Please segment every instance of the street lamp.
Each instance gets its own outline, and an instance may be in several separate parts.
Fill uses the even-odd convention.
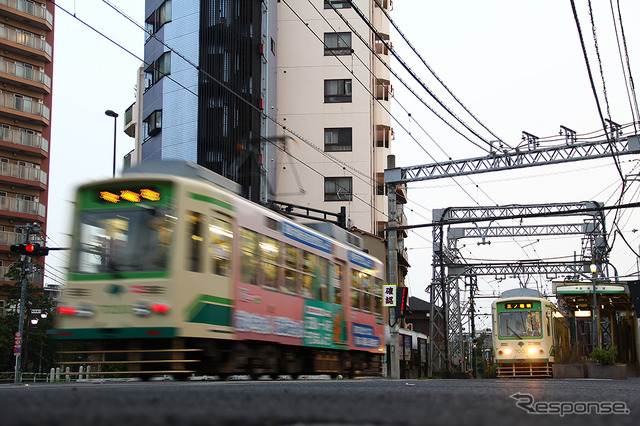
[[[114,118],[114,144],[113,165],[113,176],[115,179],[116,165],[116,142],[117,124],[117,120],[118,114],[112,110],[108,110],[104,112],[106,115]]]
[[[597,264],[590,264],[590,270],[592,274],[593,300],[593,317],[592,315],[593,323],[593,347],[594,349],[599,347],[599,323],[598,316],[597,295],[596,288],[597,268]]]

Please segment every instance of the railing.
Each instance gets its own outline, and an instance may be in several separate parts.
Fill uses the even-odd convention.
[[[0,231],[0,245],[8,245],[19,244],[24,243],[25,235],[21,233],[16,232],[4,231]],[[30,237],[30,242],[44,244],[43,238],[35,236]]]
[[[0,0],[0,4],[10,7],[17,10],[34,16],[38,18],[43,19],[53,26],[53,17],[52,13],[47,10],[46,6],[36,3],[32,2],[28,2],[24,0]]]
[[[0,140],[25,146],[37,148],[41,149],[46,152],[48,152],[49,144],[48,140],[37,134],[27,133],[22,131],[18,131],[4,128],[0,128]]]
[[[43,217],[45,217],[46,213],[46,206],[36,201],[32,201],[22,200],[14,197],[0,196],[0,210],[4,210],[18,213],[22,213],[36,215]]]
[[[126,127],[133,119],[133,109],[136,105],[135,103],[129,107],[125,112],[124,119],[124,126]]]
[[[25,67],[25,65],[8,62],[0,59],[0,72],[12,75],[16,77],[23,78],[32,81],[36,83],[40,83],[51,89],[51,77],[47,75],[43,72],[35,69]]]
[[[39,182],[46,185],[47,181],[47,173],[42,170],[37,168],[24,166],[16,164],[6,163],[0,163],[0,176],[4,176],[17,178],[26,180],[30,181]]]
[[[52,375],[52,373],[39,373],[25,372],[20,374],[20,383],[28,383],[47,382],[51,382],[55,380],[55,375]],[[15,383],[15,372],[0,372],[0,383]]]
[[[41,51],[51,57],[52,53],[52,46],[38,36],[35,35],[29,32],[23,31],[5,27],[0,27],[0,38],[28,47]]]
[[[13,109],[27,113],[41,116],[47,120],[50,120],[50,109],[43,104],[34,101],[26,98],[18,97],[12,94],[0,93],[0,106]]]

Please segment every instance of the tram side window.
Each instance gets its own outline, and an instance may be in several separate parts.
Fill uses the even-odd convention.
[[[329,302],[329,261],[323,258],[319,257],[318,260],[318,280],[319,284],[318,299],[324,302]]]
[[[209,227],[210,233],[210,238],[209,251],[212,262],[212,272],[217,275],[229,277],[230,273],[230,264],[232,241],[233,235],[231,226],[228,222],[215,218],[211,218],[211,222]]]
[[[332,281],[334,298],[333,303],[338,304],[342,304],[342,282],[343,278],[342,266],[338,264],[333,264],[333,277]]]
[[[371,277],[366,274],[361,274],[361,281],[362,295],[364,302],[364,311],[372,311],[372,301],[373,297],[372,292],[373,289],[371,283]]]
[[[263,284],[270,287],[277,288],[279,282],[278,278],[279,264],[279,249],[278,242],[274,239],[263,236],[260,245],[261,263],[264,274],[264,280]]]
[[[254,232],[243,228],[241,231],[241,254],[242,276],[242,282],[252,284],[257,284],[258,248],[258,235]]]
[[[361,284],[361,273],[356,270],[352,270],[351,291],[351,306],[356,309],[360,309]]]
[[[189,270],[195,272],[201,272],[201,250],[204,239],[203,236],[203,215],[196,212],[187,212],[187,228],[188,232],[187,251]]]
[[[313,298],[314,296],[314,276],[316,260],[316,256],[309,252],[303,251],[302,266],[302,294],[304,297]]]
[[[285,277],[284,282],[284,290],[290,292],[295,293],[297,289],[297,280],[298,272],[297,267],[298,253],[298,249],[295,247],[290,245],[286,245],[285,250],[285,260],[284,265],[285,269],[284,272]]]
[[[383,305],[382,300],[382,293],[383,287],[382,280],[378,278],[375,278],[374,293],[374,312],[381,315],[382,313],[382,309]]]

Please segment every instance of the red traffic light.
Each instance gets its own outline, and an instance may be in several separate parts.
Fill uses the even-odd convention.
[[[10,251],[24,255],[33,256],[45,256],[49,254],[49,249],[45,247],[41,247],[39,243],[27,243],[29,244],[24,244],[10,245]]]

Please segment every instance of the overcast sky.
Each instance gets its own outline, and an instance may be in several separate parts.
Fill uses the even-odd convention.
[[[510,0],[395,0],[391,17],[444,83],[485,126],[511,147],[520,145],[522,130],[542,138],[557,135],[561,124],[583,134],[602,130],[569,0],[514,1]],[[119,113],[117,128],[118,163],[133,147],[133,140],[122,132],[122,114],[135,101],[135,73],[141,62],[57,7],[55,29],[50,188],[48,223],[49,246],[69,246],[73,192],[80,183],[111,176],[113,152],[113,119],[103,113],[109,108]],[[613,205],[620,193],[620,178],[612,160],[607,159],[472,176],[468,178],[438,180],[411,184],[406,214],[411,224],[431,222],[431,209],[457,206],[528,204],[593,200]],[[432,163],[437,160],[470,158],[487,154],[448,128],[404,89],[399,81],[393,81],[396,100],[411,113],[411,119],[398,103],[393,107],[395,139],[393,147],[398,166]],[[622,72],[609,1],[593,1],[593,12],[611,119],[622,125],[633,121]],[[143,56],[144,32],[99,0],[56,0],[58,4],[139,57]],[[493,241],[491,245],[478,245],[476,241],[464,241],[463,255],[469,260],[528,259],[570,256],[581,248],[579,239],[553,239],[549,245],[532,239],[523,242]],[[428,300],[425,289],[431,280],[431,228],[412,232],[407,242],[412,267],[409,277],[411,294]],[[423,65],[413,55],[395,31],[390,32],[394,48],[429,87],[467,123],[489,140],[495,139],[467,116],[441,88]],[[640,84],[640,28],[635,24],[640,14],[640,1],[620,0],[630,63],[636,85]],[[602,109],[607,113],[587,2],[576,0],[581,27]],[[610,257],[622,276],[636,271],[636,257],[618,238]],[[638,216],[626,211],[617,223],[633,248],[640,243]],[[144,21],[144,0],[111,0],[140,24]],[[500,292],[518,285],[518,281],[489,278],[479,281],[481,294]],[[49,274],[64,270],[65,254],[53,252],[48,257]],[[637,156],[621,156],[623,172],[637,171]],[[638,183],[632,183],[623,202],[636,202]],[[528,285],[550,291],[550,283],[540,276]],[[413,83],[414,90],[430,105],[436,105],[426,92]],[[489,301],[481,303],[481,313],[488,313]],[[405,82],[412,81],[405,72],[398,71]],[[409,129],[413,139],[401,128]]]

